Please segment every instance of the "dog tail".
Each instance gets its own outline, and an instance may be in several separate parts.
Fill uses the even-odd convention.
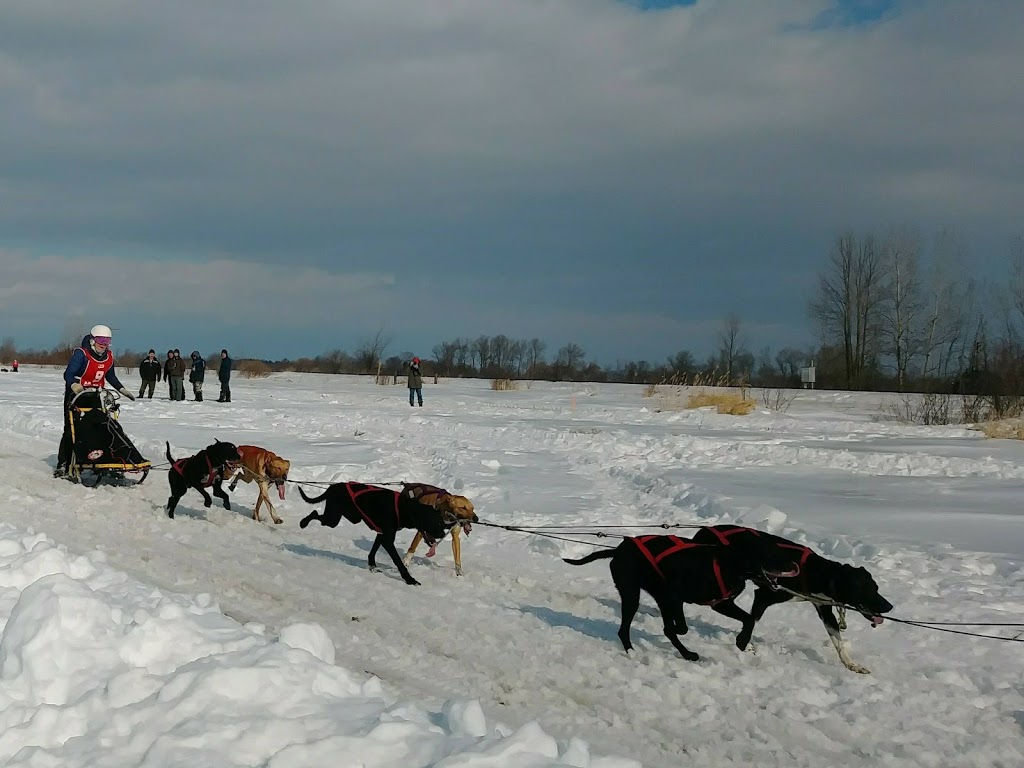
[[[300,485],[298,489],[301,496],[307,503],[314,504],[319,502],[323,500],[327,494],[326,489],[323,494],[314,498],[308,497],[304,492]]]
[[[175,461],[172,456],[170,451],[169,442],[166,442],[166,456],[168,460],[172,465]]]
[[[578,559],[563,558],[564,562],[574,565],[582,565],[601,559],[609,559],[615,556],[616,550],[611,549],[597,551]]]

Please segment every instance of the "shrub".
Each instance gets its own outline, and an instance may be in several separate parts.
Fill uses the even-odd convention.
[[[267,364],[259,360],[246,360],[240,362],[237,366],[237,370],[242,377],[247,379],[256,378],[263,378],[269,376],[271,369]]]
[[[766,387],[761,389],[761,401],[767,409],[783,413],[787,412],[796,396],[796,393],[788,393],[785,389]]]
[[[716,407],[717,412],[721,414],[738,415],[746,415],[753,411],[756,406],[755,402],[747,397],[747,389],[742,389],[738,392],[707,392],[703,391],[690,394],[687,400],[686,407],[691,409],[712,406]]]
[[[490,383],[490,389],[496,391],[517,390],[519,385],[516,380],[505,378],[498,378],[496,379],[492,379]]]

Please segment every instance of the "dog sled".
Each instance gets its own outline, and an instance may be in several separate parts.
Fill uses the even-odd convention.
[[[119,394],[108,388],[99,392],[86,390],[77,394],[71,401],[67,412],[73,445],[72,457],[68,467],[67,480],[93,488],[103,482],[115,485],[139,485],[147,478],[152,463],[144,458],[125,433],[119,422]],[[140,478],[130,480],[125,475],[142,473]]]

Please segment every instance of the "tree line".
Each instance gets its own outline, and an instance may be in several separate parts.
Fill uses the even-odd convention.
[[[437,343],[421,364],[427,376],[624,382],[642,384],[709,382],[731,385],[800,387],[800,369],[814,363],[818,388],[988,394],[1012,399],[1024,394],[1024,236],[1009,245],[1005,279],[986,285],[972,273],[969,248],[953,230],[942,230],[928,241],[911,230],[894,229],[883,234],[847,232],[837,234],[826,254],[807,308],[817,343],[751,351],[740,314],[731,311],[724,317],[714,343],[715,352],[700,360],[685,347],[661,360],[628,359],[601,366],[575,341],[553,349],[541,338],[516,338],[502,334],[455,338]],[[392,341],[381,328],[351,352],[336,348],[315,357],[260,361],[269,371],[403,375],[413,353],[387,354]],[[0,362],[19,357],[22,362],[63,366],[78,342],[69,328],[60,344],[50,349],[19,349],[11,336],[0,341]],[[134,368],[146,353],[122,348],[115,353],[121,365]]]

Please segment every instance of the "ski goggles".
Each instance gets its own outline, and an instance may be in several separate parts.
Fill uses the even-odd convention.
[[[93,340],[96,344],[105,346],[109,346],[111,341],[111,337],[107,336],[94,336]]]

